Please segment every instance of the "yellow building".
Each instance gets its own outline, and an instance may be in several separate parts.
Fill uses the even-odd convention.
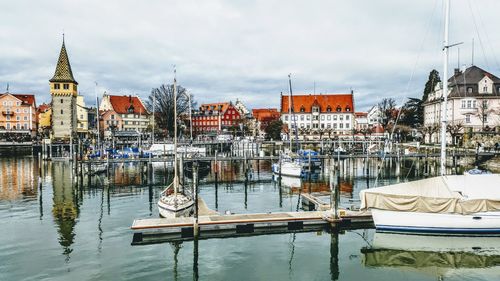
[[[52,98],[51,106],[52,110],[52,117],[51,124],[53,137],[59,139],[68,139],[77,132],[77,98],[78,92],[77,88],[78,82],[74,79],[65,46],[64,38],[63,41],[56,68],[54,75],[50,80],[50,91]]]
[[[88,108],[86,108],[85,103],[83,96],[79,95],[77,97],[77,131],[79,135],[86,135],[88,132]]]
[[[46,104],[42,104],[37,108],[38,120],[38,127],[40,132],[42,132],[47,129],[51,129],[51,119],[52,111],[50,105]]]

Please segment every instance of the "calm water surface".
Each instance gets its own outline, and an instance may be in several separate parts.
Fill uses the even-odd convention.
[[[161,189],[172,178],[164,164],[155,165],[153,182],[149,183],[146,175],[142,174],[138,165],[116,164],[108,177],[75,180],[70,164],[56,162],[39,165],[35,159],[27,158],[0,158],[0,220],[2,224],[0,235],[0,280],[266,280],[498,280],[500,276],[500,242],[493,239],[484,243],[489,247],[471,250],[479,240],[447,238],[445,243],[424,237],[412,239],[403,236],[414,247],[409,250],[386,248],[402,237],[385,237],[371,229],[330,233],[326,232],[296,233],[237,238],[202,240],[196,242],[168,243],[131,247],[132,233],[130,226],[134,218],[158,217],[156,202]],[[253,166],[252,182],[245,186],[241,172],[242,164],[220,166],[222,182],[216,191],[213,181],[213,171],[205,170],[200,187],[200,194],[210,208],[223,212],[227,210],[237,213],[280,211],[294,211],[300,208],[298,192],[328,191],[328,181],[322,177],[310,183],[285,179],[281,189],[272,179],[269,163],[260,163],[258,173],[256,162]],[[362,160],[345,166],[341,189],[343,207],[355,204],[360,190],[374,185],[376,179],[363,176]],[[409,161],[401,167],[387,165],[379,184],[413,179],[423,175],[423,164]],[[432,242],[444,248],[444,252],[433,251],[435,246]],[[370,163],[374,169],[378,163]]]

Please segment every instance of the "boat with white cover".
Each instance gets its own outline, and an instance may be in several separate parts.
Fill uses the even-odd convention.
[[[477,235],[500,234],[500,174],[483,174],[481,175],[453,175],[436,177],[364,190],[360,191],[361,209],[370,209],[372,214],[375,226],[378,231],[403,232],[430,234],[462,234]]]

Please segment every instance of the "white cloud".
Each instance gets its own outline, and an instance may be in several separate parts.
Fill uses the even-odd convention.
[[[0,10],[6,11],[0,20],[0,88],[10,82],[12,92],[35,92],[39,103],[49,100],[48,81],[52,76],[60,47],[63,29],[66,34],[66,43],[74,74],[88,103],[94,103],[94,80],[99,82],[99,89],[114,93],[147,95],[152,88],[172,81],[173,64],[177,65],[179,82],[193,93],[199,103],[240,98],[251,107],[279,107],[279,92],[287,92],[287,74],[292,73],[295,93],[312,92],[316,82],[316,92],[348,92],[351,88],[355,91],[357,110],[366,109],[383,97],[395,97],[402,102],[405,96],[419,96],[431,68],[441,69],[442,5],[440,0],[403,1],[393,0],[367,1],[141,1],[124,0],[106,1],[1,1]],[[496,74],[500,72],[494,51],[500,46],[500,39],[495,38],[496,26],[493,22],[500,3],[493,0],[471,1],[483,45],[481,49],[468,0],[454,0],[452,6],[451,42],[466,41],[461,47],[462,62],[470,62],[470,40],[476,36],[476,64],[485,67]],[[405,92],[418,56],[418,60],[412,82]],[[455,66],[456,51],[449,64]]]

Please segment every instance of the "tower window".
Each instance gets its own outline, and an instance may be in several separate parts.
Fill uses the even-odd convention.
[[[60,89],[60,84],[54,84],[54,89]]]
[[[69,84],[63,84],[63,89],[68,90],[69,88]]]
[[[60,99],[60,103],[62,104],[63,103],[63,99]]]
[[[60,123],[62,126],[64,124],[62,120]]]
[[[63,109],[60,110],[61,116],[63,113]]]

